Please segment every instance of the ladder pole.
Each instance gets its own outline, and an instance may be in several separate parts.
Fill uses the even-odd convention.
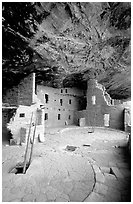
[[[94,111],[93,120],[91,126],[92,124],[92,132],[94,132],[95,119],[95,104],[93,105]],[[94,82],[93,80],[92,89],[92,95],[94,95]]]
[[[35,126],[33,134],[33,142],[32,143],[30,155],[29,164],[30,165],[32,157],[33,151],[34,142],[36,129],[37,120],[36,118]]]
[[[30,137],[31,128],[33,115],[33,111],[32,113],[30,123],[30,125],[28,135],[26,148],[24,160],[23,173],[24,175],[26,168],[26,162],[28,150],[29,141]]]

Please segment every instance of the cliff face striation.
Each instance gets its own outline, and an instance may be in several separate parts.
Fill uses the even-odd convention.
[[[3,62],[2,74],[3,80],[3,92],[9,87],[18,83],[20,79],[32,72],[36,72],[37,80],[38,83],[54,87],[73,87],[73,86],[86,88],[86,81],[92,77],[97,78],[98,82],[104,85],[111,97],[118,99],[125,99],[130,97],[131,87],[131,72],[130,68],[131,64],[131,46],[130,42],[131,36],[131,30],[130,26],[131,22],[131,4],[127,2],[94,2],[54,2],[20,3],[18,2],[14,3],[4,2],[2,6],[3,8]]]

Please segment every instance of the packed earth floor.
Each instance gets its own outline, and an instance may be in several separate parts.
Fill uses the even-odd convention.
[[[127,150],[128,134],[120,131],[103,128],[94,128],[94,129],[86,127],[83,128],[79,127],[68,127],[64,129],[46,129],[45,142],[41,143],[36,142],[34,145],[32,161],[25,174],[20,173],[16,174],[12,169],[18,164],[24,162],[24,157],[26,145],[18,146],[9,146],[4,144],[2,151],[2,191],[2,201],[11,202],[63,202],[112,202],[131,201],[131,179],[130,156]]]

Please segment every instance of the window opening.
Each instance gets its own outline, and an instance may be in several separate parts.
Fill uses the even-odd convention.
[[[61,115],[59,113],[58,115],[58,120],[62,119],[61,118]]]
[[[61,88],[61,93],[63,93],[63,90]]]
[[[45,94],[45,102],[48,103],[48,94]]]
[[[35,82],[35,94],[37,94],[37,84]]]
[[[83,97],[79,99],[78,110],[85,110],[87,105],[87,101],[86,97]]]
[[[111,105],[114,105],[114,99],[111,100]]]
[[[109,126],[110,116],[109,114],[104,114],[104,126],[107,127]]]
[[[63,100],[61,98],[60,101],[61,107],[63,103]]]
[[[92,96],[92,105],[95,105],[96,103],[96,96],[94,96],[96,95]]]
[[[69,104],[71,104],[71,99],[69,99]]]
[[[71,115],[69,115],[68,119],[71,120]]]
[[[48,120],[48,113],[45,113],[45,120]]]
[[[67,89],[65,90],[66,92],[67,94]]]
[[[19,117],[25,117],[25,113],[20,113]]]

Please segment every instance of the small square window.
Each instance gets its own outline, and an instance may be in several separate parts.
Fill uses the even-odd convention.
[[[20,113],[19,117],[25,117],[25,113]]]

